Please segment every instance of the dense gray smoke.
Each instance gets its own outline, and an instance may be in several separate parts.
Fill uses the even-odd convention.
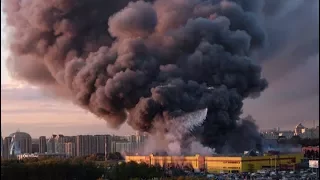
[[[267,81],[261,77],[261,68],[250,57],[253,50],[264,46],[266,38],[260,18],[263,14],[263,2],[256,0],[246,1],[232,0],[157,0],[152,2],[120,0],[115,1],[101,0],[4,0],[4,10],[7,15],[7,23],[13,30],[9,35],[11,52],[8,62],[8,67],[14,78],[28,82],[55,93],[60,97],[68,97],[78,105],[105,120],[113,127],[119,128],[125,121],[136,130],[147,132],[157,132],[155,124],[166,124],[174,119],[169,117],[177,116],[207,108],[207,116],[200,128],[194,130],[192,136],[196,137],[202,144],[221,152],[226,146],[236,152],[241,152],[260,143],[256,126],[251,122],[246,120],[239,122],[244,98],[257,97],[267,86]],[[236,141],[237,137],[243,141]]]

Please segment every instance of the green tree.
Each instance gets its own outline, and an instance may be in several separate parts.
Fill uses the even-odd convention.
[[[67,180],[71,179],[84,180],[95,180],[100,177],[103,173],[103,169],[97,168],[93,162],[77,162],[75,163],[71,160],[48,159],[44,159],[34,160],[27,159],[23,161],[1,161],[1,179],[12,180],[16,180],[20,179],[27,180]]]
[[[109,153],[107,156],[107,160],[124,160],[123,155],[122,157],[121,153],[117,152],[113,153]]]

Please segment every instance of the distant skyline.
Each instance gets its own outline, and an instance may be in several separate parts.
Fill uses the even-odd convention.
[[[299,122],[308,127],[312,127],[314,119],[319,126],[319,60],[318,39],[314,46],[314,37],[319,37],[318,32],[318,15],[311,20],[306,18],[313,17],[314,13],[319,13],[319,9],[312,11],[315,7],[310,10],[305,10],[303,14],[296,14],[300,17],[290,17],[291,21],[286,24],[288,19],[284,18],[272,23],[276,23],[274,31],[290,25],[293,31],[287,35],[289,40],[280,48],[281,53],[276,53],[266,57],[257,56],[263,67],[263,74],[269,81],[269,88],[258,97],[260,98],[245,100],[243,117],[248,114],[252,115],[261,129],[267,129],[279,127],[282,129],[293,129]],[[49,136],[53,133],[60,133],[66,135],[89,134],[116,134],[123,135],[130,134],[134,132],[126,123],[118,130],[108,128],[104,120],[99,119],[76,106],[68,102],[60,101],[53,97],[47,97],[42,94],[40,90],[29,85],[23,85],[11,79],[5,64],[5,60],[10,53],[6,46],[7,42],[5,16],[1,8],[1,114],[2,136],[7,136],[19,129],[24,132],[28,132],[33,137],[37,137],[42,135]],[[308,52],[302,52],[308,48]]]

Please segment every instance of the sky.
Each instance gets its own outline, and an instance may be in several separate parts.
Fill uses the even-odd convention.
[[[315,46],[313,42],[314,38],[319,39],[317,25],[315,19],[307,19],[315,15],[311,13],[319,13],[319,8],[314,11],[309,9],[308,11],[304,11],[302,15],[295,13],[296,17],[293,18],[289,11],[284,15],[278,17],[277,20],[271,19],[265,22],[273,23],[269,27],[268,32],[274,39],[269,40],[279,46],[275,52],[272,47],[264,52],[259,52],[256,56],[263,68],[263,74],[269,82],[269,88],[262,93],[260,97],[253,99],[245,100],[244,110],[244,115],[250,114],[255,118],[260,129],[266,129],[278,127],[282,129],[292,129],[300,122],[306,126],[311,127],[314,121],[319,125],[319,62],[318,39]],[[48,136],[54,133],[60,133],[66,135],[89,134],[116,134],[125,135],[135,132],[127,125],[123,125],[119,130],[109,129],[103,119],[99,119],[87,112],[68,102],[61,101],[51,97],[44,96],[38,88],[12,80],[7,70],[5,61],[10,53],[6,46],[7,38],[6,34],[5,15],[1,10],[1,119],[2,135],[6,136],[17,130],[28,132],[31,136],[36,137],[43,135]],[[291,31],[279,36],[274,36],[289,26],[291,27]],[[300,6],[298,3],[292,5]],[[281,38],[285,39],[280,42]]]

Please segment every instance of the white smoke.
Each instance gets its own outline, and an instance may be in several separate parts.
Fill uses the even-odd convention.
[[[202,124],[206,118],[207,114],[207,109],[202,109],[204,110],[199,110],[194,112],[188,113],[178,117],[174,118],[171,122],[170,130],[169,131],[175,132],[179,132],[182,134],[189,132],[194,128],[198,126],[202,125]]]
[[[187,135],[192,130],[196,127],[202,125],[202,124],[206,118],[207,114],[207,109],[204,109],[189,113],[176,117],[170,120],[170,124],[162,125],[160,126],[164,126],[169,131],[164,134],[156,134],[151,136],[146,143],[145,148],[144,146],[143,154],[149,154],[157,152],[164,152],[170,155],[181,155],[182,153],[181,145],[183,140],[183,137]],[[194,137],[187,140],[190,141],[190,149],[188,154],[193,154],[210,155],[216,152],[213,149],[207,147],[204,147],[201,143],[196,141]]]
[[[200,142],[196,141],[193,141],[191,144],[191,152],[189,153],[193,154],[208,155],[210,155],[215,154],[215,150],[211,148],[203,146]]]

